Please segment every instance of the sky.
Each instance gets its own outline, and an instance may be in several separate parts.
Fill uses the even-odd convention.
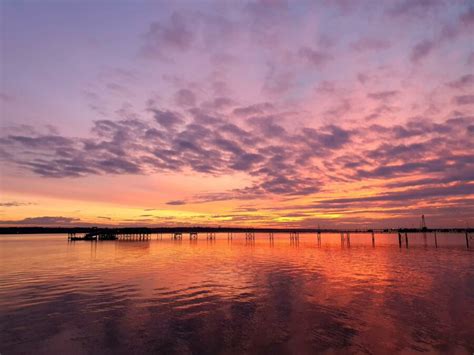
[[[430,0],[372,1],[331,0],[191,1],[39,1],[3,0],[0,5],[1,37],[0,68],[0,226],[69,226],[78,225],[203,226],[334,227],[369,228],[378,227],[419,227],[423,213],[428,227],[465,227],[474,225],[474,2]]]

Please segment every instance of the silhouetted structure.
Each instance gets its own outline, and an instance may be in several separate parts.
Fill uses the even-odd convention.
[[[427,230],[427,228],[424,213],[421,217],[421,229],[423,230]]]
[[[350,246],[351,234],[370,234],[372,238],[372,245],[375,246],[375,240],[376,234],[393,234],[398,235],[399,242],[399,246],[402,247],[402,235],[404,236],[405,246],[408,247],[409,234],[422,234],[426,239],[427,233],[433,233],[435,240],[435,245],[438,246],[437,233],[465,234],[466,244],[468,249],[474,228],[427,228],[425,223],[424,216],[422,216],[422,228],[374,229],[339,229],[285,228],[248,228],[226,227],[167,227],[149,228],[145,227],[117,228],[78,227],[70,228],[48,227],[8,227],[0,228],[0,234],[66,233],[70,241],[76,241],[80,240],[91,241],[121,240],[124,241],[146,241],[150,240],[152,234],[157,234],[162,239],[163,234],[170,234],[174,240],[181,240],[183,234],[189,234],[190,239],[197,240],[200,233],[206,233],[207,240],[215,240],[218,233],[227,233],[228,240],[231,240],[235,234],[245,234],[245,240],[255,241],[256,233],[267,234],[272,241],[275,233],[284,234],[289,234],[291,242],[299,240],[300,233],[315,234],[318,245],[321,245],[322,235],[341,233],[341,243]]]

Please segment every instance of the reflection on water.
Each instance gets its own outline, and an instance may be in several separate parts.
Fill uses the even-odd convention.
[[[437,249],[432,235],[410,237],[410,247],[399,249],[397,237],[392,235],[376,236],[375,248],[369,235],[352,235],[350,246],[341,244],[340,235],[323,235],[320,246],[314,235],[300,235],[299,240],[290,240],[288,235],[275,235],[273,240],[265,235],[257,235],[255,240],[247,240],[239,235],[228,241],[227,235],[218,235],[216,240],[207,240],[201,235],[198,240],[171,240],[168,235],[148,242],[126,242],[116,241],[67,243],[66,236],[0,236],[0,354],[27,353],[122,354],[137,353],[290,353],[299,354],[360,352],[365,353],[387,353],[422,351],[469,354],[474,351],[474,282],[473,253],[465,248],[463,236],[437,236]]]

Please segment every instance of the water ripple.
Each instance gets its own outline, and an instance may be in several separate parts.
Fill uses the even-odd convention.
[[[299,243],[291,243],[286,236],[277,236],[272,244],[260,235],[253,244],[237,238],[230,242],[222,235],[214,243],[203,240],[176,243],[168,239],[139,242],[65,243],[64,236],[46,236],[24,239],[17,236],[14,243],[0,236],[2,252],[0,286],[0,352],[5,354],[24,353],[55,353],[58,347],[66,352],[95,354],[138,353],[308,353],[391,353],[415,351],[469,353],[474,350],[474,282],[473,253],[440,237],[450,247],[437,249],[422,246],[414,239],[411,249],[399,249],[396,240],[384,235],[373,249],[369,238],[357,240],[354,236],[350,248],[340,246],[338,237],[323,236],[323,245],[318,247],[313,236],[301,236]]]

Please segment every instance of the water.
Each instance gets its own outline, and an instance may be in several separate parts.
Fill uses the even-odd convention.
[[[182,241],[174,241],[167,236],[147,242],[108,241],[68,243],[65,235],[0,236],[0,354],[130,354],[134,353],[197,354],[290,353],[294,354],[337,353],[375,353],[386,354],[425,351],[440,353],[472,354],[474,350],[474,283],[473,252],[466,249],[464,236],[438,236],[439,249],[434,247],[433,236],[429,235],[426,244],[421,236],[412,237],[408,249],[398,247],[398,239],[392,235],[377,236],[375,249],[371,245],[370,236],[351,236],[351,247],[341,247],[340,236],[323,235],[320,248],[314,235],[301,235],[299,242],[292,242],[287,235],[276,235],[272,244],[266,235],[257,235],[255,243],[236,236],[230,243],[225,235],[218,235],[216,241],[207,241],[202,234],[197,241],[189,241],[185,234]]]

